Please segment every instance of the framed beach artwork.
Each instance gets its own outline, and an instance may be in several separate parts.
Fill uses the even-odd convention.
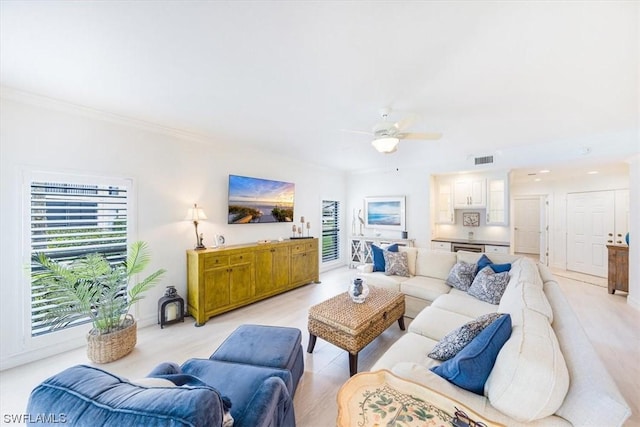
[[[366,228],[372,228],[384,230],[390,230],[405,231],[405,196],[399,197],[369,197],[365,198],[365,205],[364,220]]]

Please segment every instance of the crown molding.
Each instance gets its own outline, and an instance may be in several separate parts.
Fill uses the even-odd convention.
[[[212,138],[205,135],[176,128],[161,125],[156,123],[121,115],[50,97],[2,85],[0,88],[0,98],[57,111],[73,114],[118,124],[143,130],[201,143],[206,143],[210,144],[213,142]]]

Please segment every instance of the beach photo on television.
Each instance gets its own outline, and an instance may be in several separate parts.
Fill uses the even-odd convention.
[[[294,192],[295,187],[293,183],[233,175],[229,175],[228,224],[262,223],[293,222]]]
[[[369,225],[380,225],[397,226],[401,225],[401,203],[398,201],[387,201],[383,202],[369,202],[367,209],[367,221]]]

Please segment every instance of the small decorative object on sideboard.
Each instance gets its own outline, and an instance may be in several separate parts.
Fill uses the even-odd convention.
[[[369,293],[369,288],[364,279],[360,277],[356,277],[349,286],[348,293],[354,303],[364,303]]]
[[[174,286],[167,286],[163,297],[158,300],[158,322],[163,330],[165,324],[166,325],[184,321],[184,314],[185,310],[184,303],[184,299],[178,295],[177,291]]]
[[[300,220],[301,226],[292,225],[292,235],[291,239],[311,239],[312,237],[310,234],[311,225],[310,221],[305,223],[305,217],[301,216]],[[304,231],[305,227],[307,231],[307,236],[304,236]]]

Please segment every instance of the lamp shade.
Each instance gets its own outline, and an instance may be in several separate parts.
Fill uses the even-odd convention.
[[[399,143],[399,139],[394,137],[388,137],[384,138],[380,138],[372,140],[372,144],[376,149],[376,150],[382,153],[391,153],[396,151]]]
[[[192,221],[206,220],[208,218],[203,210],[203,209],[197,207],[197,204],[194,204],[193,208],[189,208],[186,215],[185,220]]]

